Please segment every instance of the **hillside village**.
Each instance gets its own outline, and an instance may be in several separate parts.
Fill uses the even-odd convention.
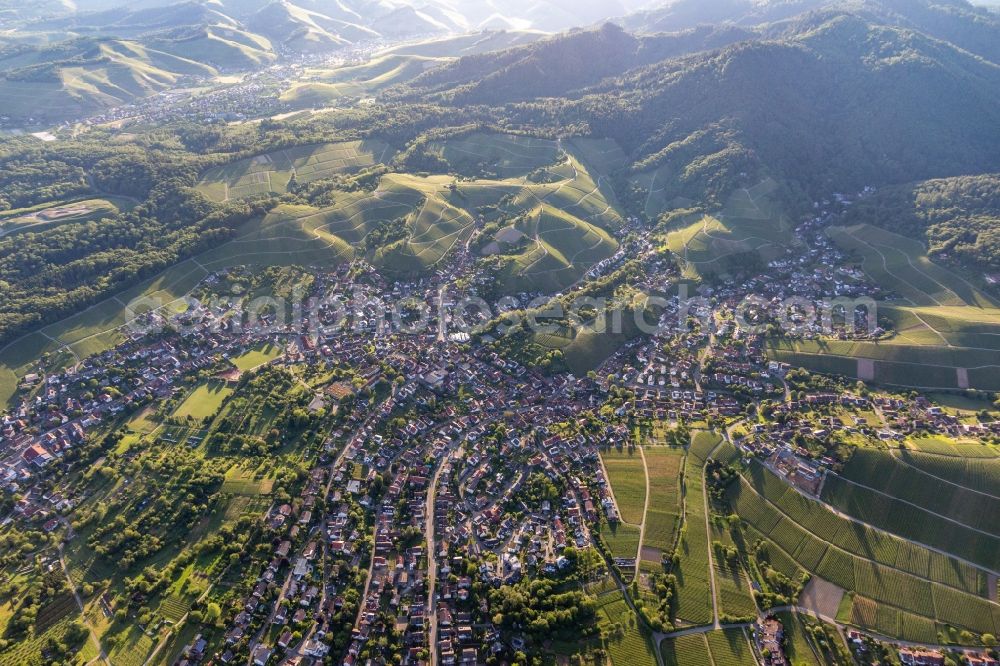
[[[0,666],[1000,666],[1000,94],[1000,12],[975,0],[40,0],[0,3]]]
[[[609,547],[609,529],[623,521],[621,501],[601,462],[606,451],[634,452],[643,426],[716,428],[745,460],[758,460],[788,485],[819,499],[827,476],[839,474],[858,443],[894,444],[915,435],[996,441],[1000,427],[997,418],[971,421],[918,396],[839,386],[767,358],[761,335],[745,331],[733,318],[739,292],[776,284],[760,277],[710,294],[717,307],[679,319],[680,300],[668,301],[655,335],[631,340],[587,377],[541,372],[449,331],[450,318],[432,317],[425,333],[402,333],[385,320],[381,305],[405,297],[432,304],[458,303],[457,278],[477,269],[461,251],[434,278],[390,283],[364,263],[301,273],[326,303],[351,303],[352,326],[336,326],[344,310],[326,305],[318,310],[319,320],[289,326],[266,314],[256,327],[241,327],[230,309],[206,299],[182,314],[143,316],[152,333],[131,332],[128,341],[61,371],[46,372],[43,366],[24,377],[21,406],[2,417],[2,489],[14,500],[9,520],[38,527],[72,545],[74,510],[91,502],[85,486],[64,483],[80,465],[100,467],[106,455],[78,452],[140,413],[159,414],[153,435],[161,444],[198,451],[213,444],[226,399],[200,421],[177,416],[193,387],[211,385],[231,397],[268,372],[291,373],[306,389],[297,400],[320,428],[316,460],[292,495],[264,506],[252,525],[256,547],[224,571],[229,589],[215,625],[207,626],[179,651],[177,664],[371,664],[398,650],[404,664],[478,664],[508,658],[536,639],[520,633],[497,608],[500,592],[537,581],[604,580],[630,600],[629,582],[647,578],[644,555]],[[762,608],[754,650],[778,664],[780,624]],[[100,598],[104,614],[131,613],[139,602],[106,593]],[[234,271],[213,275],[202,284],[204,295],[243,274]],[[795,281],[798,293],[819,299],[825,280]],[[242,369],[240,359],[263,348],[276,350],[257,367]],[[871,634],[853,631],[848,645],[860,653],[871,648]],[[903,663],[939,663],[935,654],[903,651]],[[333,368],[336,379],[314,382],[310,368]],[[156,637],[167,625],[155,618],[146,630]],[[610,262],[590,276],[595,280],[618,269]],[[969,664],[996,663],[975,651]],[[648,243],[648,262],[663,261]],[[674,629],[658,624],[658,636],[669,637]]]

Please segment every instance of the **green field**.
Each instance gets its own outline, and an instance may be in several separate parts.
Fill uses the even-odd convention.
[[[177,408],[174,413],[175,417],[183,419],[191,418],[197,420],[201,420],[215,415],[226,398],[232,395],[233,391],[220,382],[208,382],[199,385]]]
[[[235,464],[226,473],[221,492],[227,494],[251,497],[270,494],[273,487],[273,480],[265,477],[260,470],[248,470]]]
[[[117,215],[120,210],[129,210],[132,206],[130,201],[122,199],[91,199],[79,201],[52,203],[20,211],[6,211],[0,214],[0,238],[26,232],[40,232],[60,225],[96,221]]]
[[[383,162],[389,154],[389,147],[382,142],[369,140],[294,147],[268,153],[211,169],[203,175],[197,189],[214,201],[224,201],[260,195],[285,193],[293,176],[301,184],[343,173],[348,173]]]
[[[147,434],[151,433],[160,425],[154,416],[152,407],[148,407],[135,415],[127,424],[127,429],[136,433]]]
[[[643,546],[657,549],[662,552],[668,552],[673,548],[680,523],[681,499],[680,476],[684,461],[684,453],[678,450],[653,447],[646,447],[643,452],[646,459],[650,484],[650,495],[649,508],[646,515],[646,526]]]
[[[250,350],[245,353],[229,360],[235,367],[244,372],[256,369],[265,364],[277,359],[283,353],[281,348],[271,343],[266,344]]]
[[[646,496],[646,475],[642,460],[638,451],[631,453],[612,450],[600,453],[623,522],[636,526],[641,525],[643,521]]]

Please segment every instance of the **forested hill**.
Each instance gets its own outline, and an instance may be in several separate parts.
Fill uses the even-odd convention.
[[[466,57],[423,74],[396,92],[397,96],[409,99],[424,97],[440,103],[469,104],[507,103],[540,98],[560,97],[599,83],[606,78],[621,75],[633,69],[683,55],[727,46],[755,37],[755,32],[737,27],[704,27],[671,34],[636,36],[609,22],[596,30],[578,31],[544,40],[524,47]]]
[[[927,245],[931,256],[960,263],[978,270],[1000,272],[1000,173],[935,180],[888,188],[864,200],[850,210],[846,220],[848,224],[867,222],[922,241]]]
[[[638,161],[654,162],[668,158],[683,146],[716,137],[705,145],[713,152],[697,151],[691,161],[708,158],[720,149],[741,146],[769,169],[813,193],[1000,169],[1000,108],[994,103],[1000,93],[1000,68],[953,46],[907,30],[870,24],[850,14],[825,16],[792,39],[744,43],[718,51],[647,67],[592,89],[571,104],[570,117],[584,118],[597,133],[616,137]]]
[[[667,36],[637,37],[611,25],[496,54],[464,59],[418,78],[402,95],[469,106],[509,104],[514,117],[525,124],[574,125],[620,141],[638,170],[667,163],[680,173],[705,169],[715,181],[730,182],[728,175],[757,167],[780,176],[812,195],[838,190],[1000,170],[1000,108],[994,103],[1000,93],[1000,67],[958,46],[911,29],[871,22],[871,17],[843,11],[819,11],[776,25],[747,30],[731,27]],[[700,51],[698,46],[731,39],[736,43]],[[671,56],[671,48],[689,55]]]

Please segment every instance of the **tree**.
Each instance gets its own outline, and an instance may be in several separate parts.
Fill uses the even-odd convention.
[[[221,616],[221,608],[217,603],[212,602],[207,605],[204,615],[204,620],[206,624],[215,624]]]

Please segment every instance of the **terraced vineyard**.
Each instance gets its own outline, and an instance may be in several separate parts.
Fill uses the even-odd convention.
[[[667,639],[662,642],[661,649],[665,663],[669,666],[713,666],[712,658],[707,640],[704,634],[699,633],[680,637],[675,639]]]
[[[89,222],[113,217],[123,210],[130,210],[134,203],[126,199],[90,199],[46,204],[22,210],[11,210],[0,212],[0,238],[20,233],[30,232],[37,233],[60,225]]]
[[[794,535],[791,541],[782,540],[782,544],[794,543],[796,537],[800,539],[795,552],[805,556],[818,553],[814,539],[821,538],[839,549],[890,566],[901,559],[912,560],[911,568],[916,575],[946,584],[961,582],[957,586],[968,593],[980,594],[984,587],[985,574],[982,570],[953,558],[910,544],[881,530],[865,526],[838,516],[819,503],[806,498],[793,489],[787,486],[770,472],[755,464],[748,473],[756,499],[751,496],[746,499],[757,506],[764,518],[764,526],[769,519],[777,525],[768,536],[785,539],[789,535]],[[927,553],[926,558],[910,556],[914,547]],[[810,562],[815,562],[811,569],[820,563],[818,558],[808,557]],[[745,504],[747,512],[753,512],[755,508]],[[924,561],[928,564],[925,570],[921,566]]]
[[[739,558],[727,559],[723,553],[716,551],[713,557],[713,574],[715,579],[720,615],[731,620],[749,621],[757,616],[757,607],[751,592],[750,581]],[[736,545],[728,530],[713,522],[711,526],[711,541],[732,548]]]
[[[858,502],[865,503],[870,516],[880,503],[888,503],[885,514],[894,522],[884,527],[895,533],[904,528],[909,513],[919,508],[925,511],[922,515],[931,514],[1000,538],[1000,527],[996,526],[995,516],[1000,515],[1000,498],[951,483],[943,482],[899,462],[890,453],[869,449],[860,449],[853,456],[839,477],[828,479],[824,487],[824,500],[842,509]],[[986,534],[968,534],[967,540],[985,539],[990,543]],[[858,499],[853,498],[854,493],[860,493]],[[1000,547],[998,540],[993,547]]]
[[[505,258],[512,260],[500,276],[506,290],[513,292],[538,290],[548,293],[561,291],[579,279],[584,270],[613,255],[618,247],[617,241],[601,228],[547,205],[543,204],[512,227],[525,238],[529,239],[524,250],[516,254],[504,254]]]
[[[330,69],[321,67],[310,68],[305,71],[301,79],[281,94],[281,100],[295,108],[320,107],[340,102],[346,98],[355,98],[366,95],[372,95],[390,86],[409,81],[436,64],[448,62],[449,58],[431,57],[416,55],[389,53],[375,58],[363,64]]]
[[[947,520],[918,507],[868,489],[853,485],[832,477],[825,485],[823,495],[825,500],[833,506],[862,521],[898,535],[956,555],[993,570],[997,569],[1000,564],[1000,539],[987,532],[975,530],[958,523]]]
[[[726,629],[722,631],[715,631],[707,633],[707,639],[713,662],[717,666],[745,666],[756,662],[748,639],[742,629]]]
[[[214,201],[227,201],[235,199],[286,192],[293,176],[298,183],[307,183],[312,181],[358,170],[384,161],[389,155],[389,148],[385,143],[374,141],[356,141],[287,148],[211,169],[203,175],[197,189]]]
[[[1000,635],[1000,17],[978,5],[1000,0],[716,0],[524,0],[512,3],[447,0],[0,0],[0,504],[0,666],[175,666],[181,663],[494,663],[562,666],[832,666],[903,661],[910,640],[972,664]],[[753,643],[778,608],[785,627],[786,660]],[[879,331],[848,330],[863,318]]]
[[[820,666],[821,662],[813,648],[809,635],[799,615],[785,612],[777,614],[777,618],[782,622],[785,635],[785,646],[786,656],[791,664],[803,664],[809,666]]]
[[[738,268],[746,256],[751,255],[769,260],[780,254],[787,239],[788,226],[773,195],[778,183],[767,179],[752,188],[735,191],[720,212],[713,215],[686,216],[667,236],[667,246],[682,259],[685,274],[692,278],[722,276]],[[651,191],[648,205],[655,199]]]
[[[170,595],[161,602],[157,612],[165,618],[173,622],[179,621],[188,611],[191,605],[190,601],[174,595]]]
[[[1000,457],[1000,450],[994,446],[987,446],[977,442],[961,441],[941,435],[931,435],[927,436],[914,436],[906,439],[900,455],[908,455],[908,451],[915,451],[925,454],[947,458],[965,458],[975,462],[982,460],[997,462]]]
[[[754,464],[732,493],[733,506],[742,519],[803,568],[843,589],[856,591],[854,602],[863,610],[864,599],[874,600],[880,606],[890,607],[924,619],[903,622],[862,614],[864,620],[885,629],[896,626],[897,632],[885,635],[922,641],[928,622],[950,623],[977,633],[988,633],[997,629],[993,616],[1000,619],[1000,606],[984,598],[989,594],[986,572],[935,552],[904,542],[881,531],[861,525],[840,517],[792,489],[758,464]],[[976,612],[959,615],[940,602],[947,598],[950,604],[975,608]],[[880,611],[888,617],[891,611]]]
[[[631,559],[636,557],[640,546],[640,531],[639,527],[622,523],[612,526],[602,520],[600,528],[600,535],[607,544],[614,557],[620,558]]]
[[[971,490],[995,494],[1000,485],[1000,459],[976,458],[929,454],[908,450],[892,452],[899,461],[926,474]]]
[[[957,275],[933,262],[927,257],[926,248],[919,242],[871,225],[861,225],[853,227],[837,227],[829,229],[829,236],[839,245],[862,256],[864,269],[874,280],[898,293],[916,306],[939,306],[985,308],[997,308],[997,303]]]
[[[995,362],[1000,350],[998,338],[990,337],[985,348],[947,347],[938,337],[937,346],[904,344],[912,339],[912,333],[908,336],[877,343],[830,340],[772,340],[769,344],[769,354],[785,362],[825,373],[859,377],[858,359],[871,360],[875,375],[862,378],[890,385],[948,389],[969,388],[996,390]],[[959,368],[968,372],[968,386],[960,385]]]

